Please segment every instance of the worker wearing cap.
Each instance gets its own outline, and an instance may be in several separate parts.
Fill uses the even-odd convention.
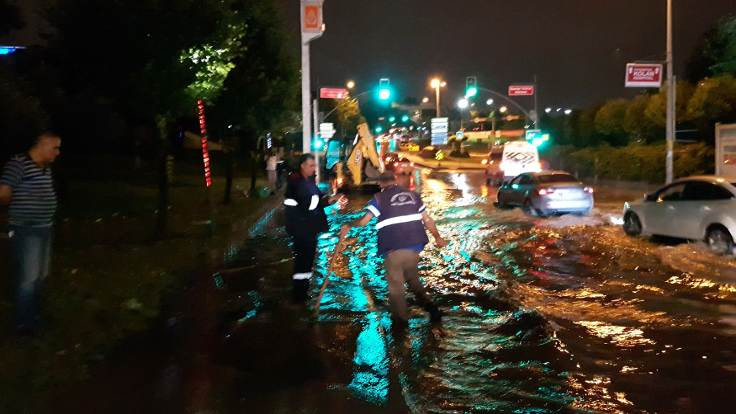
[[[299,300],[306,299],[309,287],[317,247],[318,235],[328,230],[327,217],[323,209],[338,201],[342,205],[347,200],[342,196],[328,197],[320,191],[315,181],[316,163],[313,154],[305,153],[299,159],[299,170],[291,175],[288,181],[284,199],[286,222],[286,229],[292,240],[294,255],[294,271],[292,277],[294,299]]]
[[[381,192],[375,195],[366,207],[367,212],[356,222],[342,226],[340,236],[342,240],[346,237],[351,227],[361,227],[369,223],[375,216],[378,220],[376,226],[378,233],[378,253],[384,257],[384,265],[389,286],[389,303],[394,321],[397,325],[406,326],[408,319],[408,312],[405,295],[405,283],[407,283],[417,299],[430,314],[432,321],[438,321],[442,318],[440,311],[430,299],[418,275],[419,254],[428,242],[425,228],[431,232],[438,247],[444,247],[448,243],[440,236],[434,221],[427,212],[419,194],[397,184],[393,172],[383,172],[380,177]]]

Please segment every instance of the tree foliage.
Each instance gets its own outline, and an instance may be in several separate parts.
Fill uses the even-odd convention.
[[[18,30],[24,28],[24,23],[19,9],[14,1],[10,0],[0,0],[0,36],[3,36],[15,30]]]
[[[726,74],[736,74],[736,16],[729,16],[721,19],[710,29],[704,34],[690,59],[689,58],[687,69],[687,76],[689,81],[694,83],[707,77],[716,76]]]

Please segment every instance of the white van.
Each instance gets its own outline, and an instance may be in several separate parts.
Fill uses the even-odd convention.
[[[541,172],[541,166],[538,151],[536,146],[525,141],[512,141],[504,144],[502,160],[500,168],[503,172],[505,182],[523,173],[536,173]]]

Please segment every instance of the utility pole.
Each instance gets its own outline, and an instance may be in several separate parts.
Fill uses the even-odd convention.
[[[540,129],[539,122],[540,117],[538,105],[539,86],[538,85],[537,75],[535,73],[534,78],[534,128],[536,129]]]
[[[676,84],[673,72],[673,19],[672,0],[667,0],[667,49],[666,54],[667,76],[667,96],[666,145],[666,184],[672,183],[674,176],[674,170],[673,165],[674,157],[673,152],[676,128]]]
[[[300,0],[302,59],[301,78],[302,76],[302,117],[303,129],[302,150],[305,154],[311,150],[311,136],[312,132],[311,117],[312,116],[310,107],[311,101],[310,66],[310,42],[320,37],[324,31],[322,15],[322,7],[324,0]]]

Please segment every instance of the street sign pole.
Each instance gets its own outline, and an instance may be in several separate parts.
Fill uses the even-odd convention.
[[[538,98],[539,90],[538,86],[537,75],[534,75],[534,126],[535,130],[540,128],[539,121],[539,117]]]
[[[673,29],[672,6],[672,0],[667,0],[667,50],[666,54],[667,76],[667,109],[666,132],[666,141],[667,145],[666,156],[666,184],[671,183],[674,177],[673,158],[673,150],[675,138],[676,116],[676,85],[673,70]]]
[[[310,63],[310,42],[315,39],[320,37],[324,30],[322,15],[322,8],[324,0],[300,0],[302,56],[302,68],[301,72],[302,80],[302,118],[303,128],[302,151],[305,153],[309,152],[311,148],[312,129],[311,120],[311,110],[310,106],[311,102]]]

